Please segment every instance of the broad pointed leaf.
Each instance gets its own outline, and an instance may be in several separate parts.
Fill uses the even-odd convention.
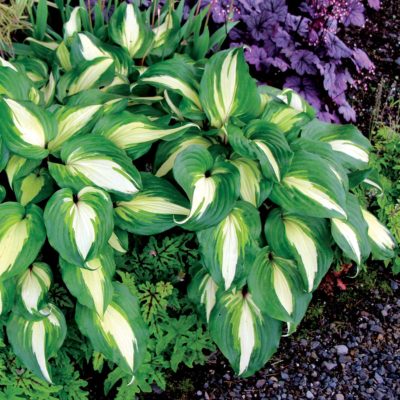
[[[294,214],[287,213],[280,209],[274,209],[269,214],[266,222],[265,229],[266,238],[268,243],[271,248],[279,257],[294,259],[303,281],[304,288],[307,292],[311,292],[317,287],[328,270],[333,260],[333,255],[330,245],[331,238],[327,221],[319,218],[306,217]]]
[[[145,235],[151,235],[165,231],[176,225],[174,218],[181,218],[188,215],[190,211],[188,200],[180,194],[180,193],[173,185],[163,178],[159,178],[148,173],[142,173],[143,189],[130,200],[117,202],[115,210],[116,225],[123,229],[136,234]]]
[[[0,204],[0,275],[2,280],[19,274],[23,271],[34,261],[40,250],[46,238],[46,233],[43,221],[43,215],[41,209],[34,205],[22,206],[18,203],[14,202],[8,202]]]
[[[40,165],[41,160],[35,160],[29,159],[16,155],[11,155],[9,159],[6,167],[6,171],[8,182],[10,187],[14,188],[14,183],[24,177],[30,174],[34,169]]]
[[[84,187],[75,197],[71,189],[67,188],[58,190],[48,201],[45,209],[44,216],[47,231],[48,239],[52,247],[56,249],[62,258],[73,264],[81,266],[87,261],[99,255],[108,241],[113,229],[112,203],[108,194],[100,189],[89,187]]]
[[[115,272],[115,263],[112,249],[108,246],[105,246],[101,253],[95,258],[88,261],[82,266],[74,265],[60,258],[60,263],[63,279],[70,292],[76,297],[79,303],[97,312],[99,316],[103,316],[105,311],[112,300],[113,293],[112,278]]]
[[[183,225],[185,229],[198,230],[207,228],[220,222],[232,209],[239,195],[240,183],[239,172],[233,165],[226,161],[214,161],[212,154],[202,147],[193,145],[181,152],[176,159],[173,170],[174,176],[179,185],[184,189],[191,201],[191,205],[190,212],[186,218],[182,219],[175,219],[179,225]]]
[[[277,349],[281,333],[281,323],[269,317],[256,305],[252,296],[250,293],[242,294],[242,291],[232,291],[226,293],[219,298],[211,313],[210,320],[210,330],[211,336],[222,352],[227,358],[236,373],[241,376],[246,377],[251,375],[263,366]]]
[[[61,158],[64,164],[48,163],[50,173],[60,187],[69,187],[77,191],[87,186],[95,186],[103,189],[121,199],[131,199],[139,190],[141,186],[140,175],[126,154],[107,139],[101,136],[93,135],[73,138],[64,144],[61,151]]]
[[[338,176],[334,173],[322,158],[309,152],[299,151],[294,154],[290,168],[283,177],[280,184],[275,184],[270,196],[271,200],[289,212],[294,212],[310,216],[326,218],[333,217],[346,217],[345,191],[342,183]]]
[[[134,374],[140,367],[146,352],[147,338],[147,333],[145,325],[141,315],[138,301],[129,291],[126,287],[119,283],[114,283],[114,295],[113,300],[107,308],[102,318],[94,311],[78,304],[76,311],[76,320],[79,328],[83,334],[89,338],[94,349],[104,354],[106,358],[114,362],[127,373]]]
[[[52,384],[51,370],[48,360],[56,355],[64,340],[66,335],[66,324],[65,319],[61,311],[54,304],[49,304],[46,314],[41,320],[29,320],[16,313],[12,314],[10,319],[7,324],[7,335],[15,354],[23,361],[24,365],[41,378]]]
[[[216,283],[227,291],[233,283],[247,274],[252,263],[251,257],[261,232],[261,227],[260,218],[257,208],[246,202],[237,202],[231,211],[220,223],[205,230],[197,232],[197,234],[204,263]]]
[[[260,101],[255,80],[250,76],[247,63],[244,58],[243,49],[239,48],[234,48],[225,51],[221,51],[211,57],[205,68],[204,74],[201,81],[200,88],[200,97],[202,106],[211,125],[216,128],[220,128],[228,123],[231,117],[237,117],[243,119],[254,117],[260,112]]]

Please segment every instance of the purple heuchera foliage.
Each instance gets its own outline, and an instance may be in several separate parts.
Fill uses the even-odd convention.
[[[212,3],[212,15],[215,22],[226,21],[228,9],[240,23],[229,34],[232,45],[246,45],[246,59],[259,72],[258,76],[262,78],[264,71],[267,78],[271,72],[279,72],[278,77],[283,79],[284,85],[298,91],[319,113],[321,119],[337,122],[339,113],[345,121],[355,121],[355,112],[347,100],[346,94],[351,87],[364,87],[369,74],[374,73],[374,66],[366,53],[361,49],[352,47],[340,38],[343,27],[352,26],[362,27],[365,23],[365,4],[377,10],[380,6],[379,0],[304,0],[295,12],[289,12],[288,8],[289,0],[205,0],[204,4]]]

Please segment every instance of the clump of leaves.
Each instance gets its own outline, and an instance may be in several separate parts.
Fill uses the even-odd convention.
[[[156,367],[176,369],[179,365],[205,361],[203,350],[213,348],[199,321],[191,315],[193,303],[208,326],[211,337],[239,375],[247,377],[262,367],[278,347],[283,325],[289,334],[296,330],[316,289],[332,263],[334,246],[358,266],[371,255],[384,260],[394,256],[395,242],[387,228],[359,204],[352,190],[362,182],[375,185],[376,172],[369,164],[369,141],[353,126],[324,123],[315,119],[315,110],[294,91],[261,86],[251,77],[241,47],[206,55],[224,39],[227,27],[210,35],[205,21],[208,13],[195,8],[182,26],[184,3],[168,4],[158,12],[140,11],[136,3],[118,5],[108,22],[99,10],[92,21],[87,9],[57,2],[65,22],[62,33],[46,26],[47,2],[40,0],[35,10],[33,36],[17,46],[17,58],[0,61],[0,118],[2,122],[0,141],[1,200],[0,209],[0,278],[1,312],[7,319],[7,338],[24,365],[49,383],[54,381],[49,360],[59,352],[67,335],[66,312],[48,296],[52,282],[62,280],[76,302],[75,325],[114,370],[105,383],[108,391],[116,381],[136,382],[133,390],[148,390],[152,381],[163,387],[163,379]],[[176,245],[176,239],[152,240],[146,256],[135,252],[131,260],[116,264],[118,254],[130,253],[128,232],[138,236],[159,235],[173,228],[195,233],[201,260],[192,265],[187,301],[179,297],[186,296],[186,272],[180,270],[180,257],[195,258],[197,253],[186,239]],[[101,369],[101,358],[96,357],[96,368]],[[119,390],[125,397],[127,389],[124,384]]]

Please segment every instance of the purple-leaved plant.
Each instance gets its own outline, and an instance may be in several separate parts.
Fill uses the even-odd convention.
[[[213,21],[217,23],[224,23],[228,18],[238,20],[239,24],[230,32],[230,46],[246,45],[246,60],[253,65],[259,80],[274,84],[277,80],[301,93],[318,112],[321,119],[332,121],[338,121],[340,117],[346,121],[355,121],[355,111],[348,101],[347,93],[350,88],[361,88],[366,90],[368,78],[374,73],[374,66],[366,53],[361,49],[353,47],[340,38],[344,28],[350,26],[361,28],[365,25],[365,6],[362,0],[308,0],[301,2],[290,2],[283,0],[203,0],[202,5],[211,4]],[[367,0],[366,4],[377,11],[380,6],[379,0]]]

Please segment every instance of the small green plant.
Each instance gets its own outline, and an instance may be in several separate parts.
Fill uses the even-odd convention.
[[[204,351],[213,347],[199,320],[185,310],[195,306],[209,328],[210,336],[227,358],[238,375],[249,376],[262,367],[278,347],[283,325],[292,334],[305,314],[310,298],[333,261],[333,248],[340,249],[347,258],[359,265],[371,255],[382,260],[393,256],[395,243],[389,231],[368,210],[361,208],[352,190],[362,182],[376,186],[374,169],[369,166],[369,142],[354,126],[329,124],[318,121],[311,106],[295,92],[260,85],[250,76],[241,47],[221,51],[207,58],[208,52],[222,41],[229,27],[211,34],[206,26],[207,10],[193,9],[182,26],[183,2],[166,4],[159,13],[139,10],[137,3],[118,5],[108,23],[96,9],[93,23],[86,8],[56,2],[65,23],[61,33],[47,25],[47,2],[40,0],[33,13],[33,35],[15,47],[17,57],[0,62],[0,118],[2,125],[0,140],[1,199],[0,210],[0,287],[2,314],[7,320],[7,337],[14,351],[28,369],[48,382],[55,382],[49,360],[59,354],[67,334],[66,311],[50,299],[62,296],[62,282],[76,300],[75,324],[96,352],[94,367],[101,372],[105,362],[115,368],[104,382],[107,393],[122,379],[117,396],[122,399],[139,390],[149,390],[151,382],[166,386],[161,370],[205,361]],[[173,228],[195,232],[198,250],[186,240],[152,238],[143,256],[138,238],[129,244],[128,232],[137,236],[158,235]],[[200,259],[192,263],[187,300],[181,299],[188,282],[181,258],[194,259]],[[59,286],[52,290],[54,280]]]

